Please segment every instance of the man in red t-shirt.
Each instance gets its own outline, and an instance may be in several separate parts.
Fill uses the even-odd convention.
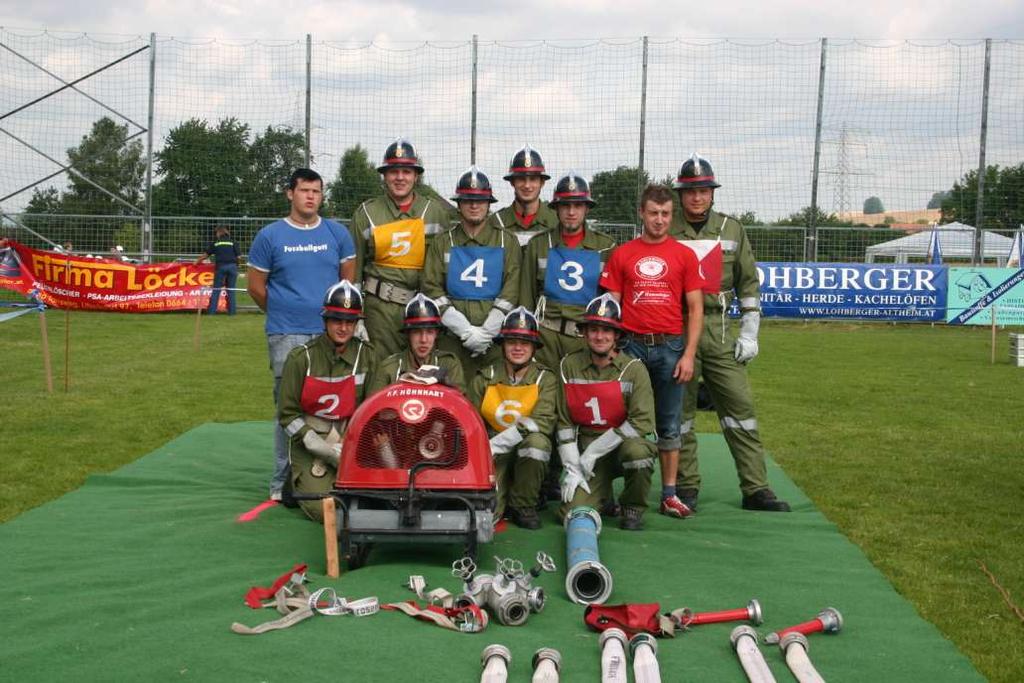
[[[600,285],[622,303],[622,326],[626,333],[625,351],[640,359],[648,369],[655,395],[658,444],[662,481],[661,513],[673,517],[688,517],[692,511],[675,495],[680,443],[678,413],[684,394],[684,385],[693,375],[695,358],[703,324],[703,281],[694,252],[668,237],[673,208],[671,191],[663,185],[648,185],[641,194],[639,214],[644,227],[640,237],[622,245],[613,251],[601,276]],[[684,336],[683,302],[688,312]]]

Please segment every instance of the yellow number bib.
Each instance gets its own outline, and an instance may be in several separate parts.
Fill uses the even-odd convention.
[[[374,262],[381,267],[405,269],[421,269],[424,263],[425,251],[425,222],[421,217],[395,221],[378,226],[373,229],[374,251]]]
[[[530,416],[539,396],[539,384],[515,385],[496,384],[487,387],[480,409],[482,416],[491,425],[493,429],[499,432],[513,425],[518,418]]]

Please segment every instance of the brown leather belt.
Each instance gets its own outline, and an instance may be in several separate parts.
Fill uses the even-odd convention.
[[[564,319],[544,319],[539,324],[546,329],[571,337],[581,337],[581,330],[578,324],[572,320]]]
[[[682,335],[675,335],[659,333],[634,333],[630,332],[626,334],[628,340],[644,346],[653,346],[665,344],[671,341],[681,340]]]

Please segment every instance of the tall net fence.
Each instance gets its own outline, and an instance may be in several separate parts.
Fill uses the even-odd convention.
[[[291,169],[308,163],[325,177],[326,215],[348,219],[361,201],[382,191],[376,169],[386,145],[399,135],[414,141],[426,167],[422,191],[447,199],[460,173],[474,162],[490,176],[502,205],[512,201],[511,187],[502,180],[512,154],[526,143],[540,152],[553,179],[572,169],[589,178],[598,204],[590,216],[621,240],[634,235],[637,194],[645,182],[670,180],[693,151],[710,159],[721,184],[715,206],[748,223],[760,259],[865,261],[867,248],[938,223],[959,223],[1008,234],[1024,221],[1024,41],[769,41],[636,39],[580,41],[461,41],[449,43],[342,43],[304,38],[276,41],[187,40],[163,36],[103,36],[0,30],[0,207],[4,233],[41,245],[71,242],[75,251],[107,253],[115,243],[146,258],[196,254],[219,225],[227,225],[245,249],[258,227],[289,209],[282,188]],[[978,169],[983,148],[986,170],[979,189]],[[549,199],[553,180],[541,195]]]

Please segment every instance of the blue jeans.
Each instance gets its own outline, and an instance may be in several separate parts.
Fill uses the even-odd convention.
[[[237,264],[233,263],[217,264],[208,310],[208,314],[216,314],[221,292],[221,288],[227,287],[228,315],[234,315],[236,311],[236,301],[234,288],[236,287],[238,272]]]
[[[281,492],[290,475],[290,465],[288,457],[288,437],[278,420],[278,411],[280,386],[282,370],[288,355],[292,349],[313,339],[318,335],[304,334],[272,334],[267,337],[270,362],[270,368],[274,377],[274,383],[273,394],[275,406],[274,447],[274,470],[270,485],[270,494]]]
[[[630,339],[625,346],[624,350],[644,363],[648,371],[654,391],[657,444],[659,450],[678,450],[681,444],[679,418],[679,412],[682,405],[686,384],[676,382],[673,373],[685,347],[685,338],[680,336],[668,339],[664,344],[648,346]]]

